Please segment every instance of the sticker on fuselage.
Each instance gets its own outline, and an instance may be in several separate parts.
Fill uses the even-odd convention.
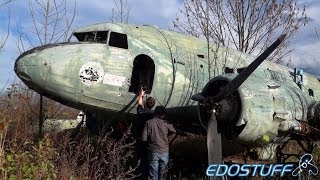
[[[124,85],[126,80],[126,77],[122,76],[115,75],[111,74],[107,74],[107,72],[104,76],[103,80],[103,84],[113,85],[114,86],[118,86],[120,87]]]
[[[88,62],[81,66],[79,73],[79,76],[81,80],[84,84],[89,86],[92,85],[97,84],[102,81],[104,76],[104,72],[103,68],[99,63],[95,62]]]

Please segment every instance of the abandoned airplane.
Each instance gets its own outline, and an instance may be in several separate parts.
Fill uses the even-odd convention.
[[[290,139],[303,140],[309,140],[319,138],[318,130],[320,114],[320,84],[317,78],[298,69],[293,69],[267,61],[263,62],[282,41],[285,36],[282,36],[256,59],[252,56],[211,42],[209,50],[206,41],[197,38],[147,25],[143,26],[111,23],[102,23],[88,26],[74,30],[73,35],[78,41],[44,45],[25,52],[17,58],[14,69],[19,78],[30,88],[47,97],[64,104],[81,110],[87,113],[96,112],[98,123],[108,122],[117,112],[135,114],[135,101],[140,87],[144,87],[148,95],[153,96],[156,100],[156,105],[165,105],[168,109],[168,118],[176,119],[183,129],[201,129],[207,130],[208,136],[209,162],[220,162],[222,156],[237,153],[251,147],[258,147],[258,159],[268,159],[274,156],[277,147]]]

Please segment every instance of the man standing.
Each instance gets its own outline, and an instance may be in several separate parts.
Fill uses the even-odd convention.
[[[145,92],[143,89],[144,88],[141,88],[138,99],[137,114],[138,117],[133,123],[132,131],[134,136],[137,139],[135,140],[141,141],[141,135],[146,121],[153,118],[154,112],[152,109],[154,107],[155,103],[155,99],[152,97],[148,97],[144,106],[143,99]]]
[[[157,106],[155,109],[154,118],[146,122],[143,132],[142,137],[142,141],[146,142],[148,146],[149,172],[149,174],[153,180],[162,179],[166,179],[167,166],[169,159],[169,141],[168,136],[169,132],[176,133],[182,135],[186,135],[186,133],[176,128],[171,124],[164,120],[166,114],[166,110],[164,106]]]
[[[141,88],[138,99],[137,115],[138,117],[133,124],[132,129],[132,131],[136,141],[135,148],[137,154],[137,158],[141,160],[139,165],[135,171],[135,173],[138,177],[136,179],[146,180],[148,175],[148,160],[146,155],[147,153],[147,149],[145,145],[146,144],[142,142],[141,137],[143,129],[145,125],[146,121],[153,118],[154,112],[152,109],[155,103],[155,102],[154,98],[150,97],[147,98],[145,105],[144,106],[143,100],[143,96],[144,98],[145,91]]]

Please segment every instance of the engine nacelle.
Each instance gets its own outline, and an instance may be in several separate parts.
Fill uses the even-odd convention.
[[[284,81],[275,80],[265,77],[265,78],[252,75],[241,85],[235,93],[219,102],[216,108],[216,118],[218,122],[218,131],[222,133],[227,139],[236,139],[246,143],[254,143],[263,144],[272,142],[278,134],[280,124],[283,124],[293,120],[298,121],[307,121],[308,109],[310,109],[313,100],[305,94],[292,80],[282,80]],[[216,95],[220,90],[220,88],[224,86],[239,74],[224,74],[224,75],[216,77],[207,83],[202,92],[203,96],[207,97]],[[201,122],[205,127],[210,115],[210,107],[200,104],[199,109]]]

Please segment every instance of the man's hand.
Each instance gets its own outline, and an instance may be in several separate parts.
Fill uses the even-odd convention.
[[[142,105],[140,106],[144,107],[143,104],[143,97],[145,93],[146,92],[142,89],[144,88],[142,86],[140,89],[138,100],[138,105]]]
[[[143,89],[143,87],[140,88],[140,93],[139,94],[140,96],[144,96],[145,92]]]

